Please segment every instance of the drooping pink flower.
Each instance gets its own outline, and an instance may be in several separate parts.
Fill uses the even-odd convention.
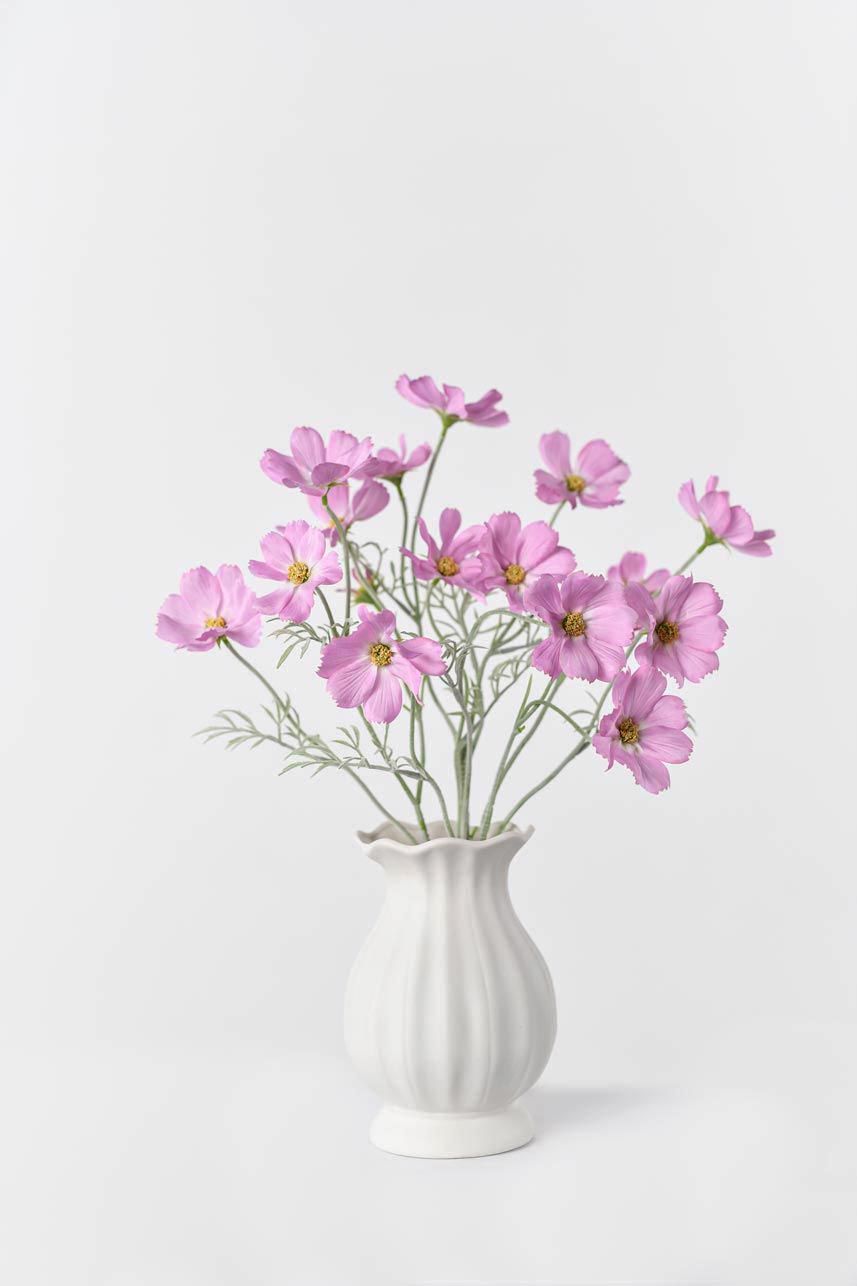
[[[348,483],[338,484],[330,489],[326,497],[331,510],[336,516],[347,533],[355,522],[365,521],[381,512],[389,502],[389,493],[381,483],[373,479],[368,479],[353,493]],[[332,544],[338,544],[339,536],[329,512],[320,496],[312,495],[309,499],[310,508],[316,517],[322,522]]]
[[[625,664],[625,647],[631,642],[636,612],[626,601],[622,586],[598,576],[573,571],[559,585],[552,576],[541,576],[524,594],[524,607],[550,625],[552,634],[535,648],[531,660],[533,666],[555,678],[562,674],[570,678],[610,681]]]
[[[374,723],[389,723],[398,716],[402,707],[402,684],[419,700],[422,675],[440,675],[446,671],[441,645],[436,641],[421,637],[403,640],[397,639],[396,619],[392,611],[373,612],[362,606],[357,610],[362,623],[349,635],[334,639],[322,649],[321,660],[317,673],[327,680],[328,691],[340,708],[361,707],[367,719]]]
[[[417,580],[428,581],[440,577],[445,583],[461,587],[484,601],[484,591],[482,583],[482,565],[477,553],[485,531],[484,524],[479,524],[461,529],[461,512],[454,508],[445,508],[441,514],[439,526],[440,544],[431,536],[424,520],[419,518],[418,528],[427,546],[427,554],[421,557],[404,548],[399,551],[411,560]]]
[[[337,553],[328,549],[324,532],[302,520],[296,520],[278,528],[262,538],[261,545],[264,561],[251,560],[248,567],[254,575],[279,582],[277,589],[257,600],[262,611],[292,622],[304,622],[311,613],[315,591],[320,586],[334,584],[342,579],[342,570]]]
[[[396,389],[406,400],[419,407],[433,409],[448,421],[464,420],[476,425],[488,427],[500,427],[510,422],[507,413],[497,409],[502,395],[497,389],[491,389],[475,402],[465,402],[465,393],[458,387],[444,384],[440,389],[429,375],[413,379],[403,375],[396,381]]]
[[[640,588],[633,585],[628,592],[630,601],[648,616],[648,639],[637,647],[635,655],[642,666],[651,666],[672,677],[682,686],[685,679],[695,683],[719,667],[719,660],[716,654],[723,643],[727,626],[718,614],[722,607],[722,600],[711,585],[705,582],[695,582],[692,576],[675,575],[666,581],[657,597],[631,598],[632,591]]]
[[[665,696],[666,678],[652,668],[643,668],[631,673],[626,670],[616,678],[612,692],[615,708],[600,721],[598,733],[593,736],[592,743],[596,752],[608,761],[608,771],[616,761],[628,767],[638,784],[650,793],[657,794],[670,786],[670,776],[666,764],[686,763],[692,753],[693,743],[683,730],[688,725],[685,704],[678,696]]]
[[[399,436],[399,449],[385,447],[378,450],[375,457],[379,466],[375,476],[391,482],[399,482],[404,474],[421,466],[428,460],[432,449],[429,443],[424,443],[416,447],[408,454],[406,439],[404,435]]]
[[[618,581],[626,587],[636,586],[646,592],[642,602],[645,606],[648,596],[659,590],[671,574],[667,568],[657,569],[646,576],[646,567],[647,561],[645,555],[635,552],[627,552],[617,565],[611,566],[606,574],[609,581]],[[643,628],[647,620],[647,613],[644,605],[638,613],[637,629]],[[635,593],[625,595],[631,603],[635,603]]]
[[[224,564],[214,573],[202,566],[190,570],[181,577],[179,593],[168,596],[159,612],[156,630],[157,636],[182,648],[197,652],[211,650],[221,638],[229,638],[247,647],[254,647],[260,642],[262,621],[256,597],[246,585],[240,567]]]
[[[722,543],[735,550],[752,556],[765,557],[773,554],[769,542],[776,535],[773,529],[754,530],[752,520],[748,512],[741,506],[731,505],[729,492],[718,490],[719,477],[713,474],[707,479],[705,491],[701,497],[697,498],[693,481],[689,480],[679,490],[679,500],[686,512],[701,523]]]
[[[299,427],[293,430],[290,441],[292,455],[286,455],[272,449],[266,450],[260,462],[263,472],[274,481],[290,488],[296,488],[309,495],[323,495],[332,483],[343,482],[350,478],[361,479],[373,474],[377,466],[372,454],[372,439],[366,438],[361,441],[349,433],[338,430],[331,431],[326,446],[321,435],[312,427]]]
[[[587,507],[604,508],[624,503],[618,496],[620,487],[631,474],[626,463],[619,458],[605,441],[598,439],[586,443],[580,451],[576,460],[572,464],[570,440],[560,429],[541,436],[539,448],[546,469],[535,470],[536,494],[543,502],[555,505],[567,501],[574,509],[578,502]]]
[[[501,588],[505,591],[510,608],[517,613],[523,611],[523,590],[541,575],[551,575],[558,581],[576,568],[576,561],[572,551],[559,545],[559,534],[545,522],[535,521],[522,528],[520,516],[511,512],[493,515],[486,525],[479,551],[485,589]]]

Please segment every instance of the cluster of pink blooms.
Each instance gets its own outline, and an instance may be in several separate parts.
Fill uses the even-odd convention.
[[[666,765],[686,762],[692,751],[684,701],[666,693],[667,681],[696,683],[717,669],[726,632],[721,599],[711,584],[664,568],[648,571],[645,555],[629,551],[603,576],[582,571],[550,521],[523,522],[516,512],[503,512],[466,526],[458,509],[446,507],[434,529],[419,515],[416,524],[424,549],[399,549],[416,582],[451,587],[484,604],[491,594],[504,595],[509,612],[544,622],[544,637],[533,647],[529,664],[554,680],[573,679],[611,684],[613,706],[592,733],[591,743],[608,764],[623,763],[647,792],[658,793],[671,783]],[[425,466],[433,456],[431,444],[375,448],[372,440],[334,429],[325,440],[314,428],[300,427],[292,431],[288,453],[265,450],[260,467],[272,481],[307,496],[310,518],[293,520],[261,537],[261,558],[249,561],[250,572],[275,586],[259,597],[247,586],[238,566],[198,567],[182,576],[178,593],[168,596],[158,616],[158,636],[188,651],[206,651],[225,640],[250,648],[260,643],[264,615],[295,624],[308,621],[320,591],[343,581],[342,536],[350,547],[352,528],[380,514],[408,474]],[[400,632],[394,612],[359,607],[359,626],[345,621],[322,648],[318,673],[338,707],[360,708],[371,723],[388,724],[401,714],[405,688],[419,703],[424,679],[446,673],[441,642]],[[574,456],[568,435],[557,429],[542,436],[538,447],[543,465],[534,472],[536,498],[551,506],[599,509],[618,505],[630,470],[603,439],[588,441]],[[702,526],[704,546],[718,544],[755,556],[770,555],[772,530],[755,530],[751,518],[711,476],[698,499],[692,481],[680,487],[680,505]],[[445,432],[458,421],[496,429],[509,423],[496,389],[469,403],[460,387],[401,376],[395,387],[407,401],[437,414]]]

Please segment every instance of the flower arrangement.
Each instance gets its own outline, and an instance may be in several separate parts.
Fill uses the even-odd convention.
[[[286,752],[283,771],[339,769],[358,784],[408,844],[427,839],[426,800],[433,795],[450,835],[484,839],[493,825],[502,828],[590,745],[608,764],[624,764],[640,787],[655,795],[670,786],[669,766],[685,763],[693,750],[685,701],[667,691],[668,681],[697,683],[716,670],[727,630],[715,588],[687,571],[707,549],[718,546],[755,556],[770,556],[772,530],[755,530],[749,514],[710,476],[699,499],[691,481],[681,487],[678,500],[700,527],[701,543],[672,574],[666,567],[649,572],[644,555],[629,551],[603,575],[582,571],[557,530],[558,520],[579,505],[596,509],[618,505],[630,470],[604,440],[589,441],[573,459],[568,435],[558,430],[543,435],[539,445],[543,467],[534,471],[536,497],[554,508],[548,521],[524,522],[509,511],[465,527],[458,509],[444,508],[434,529],[423,516],[437,464],[451,432],[459,423],[498,429],[510,422],[496,389],[469,403],[460,388],[402,375],[395,387],[408,402],[439,417],[437,443],[375,449],[373,441],[336,430],[325,441],[315,429],[303,426],[292,431],[289,454],[267,449],[260,465],[270,480],[307,497],[309,517],[295,518],[261,538],[261,559],[249,561],[249,572],[274,586],[260,597],[248,586],[238,566],[190,569],[160,608],[157,636],[191,652],[223,649],[254,674],[265,690],[264,718],[257,722],[244,712],[224,709],[202,735],[236,746],[271,743]],[[359,722],[343,725],[329,739],[307,730],[291,696],[280,693],[246,656],[263,638],[263,617],[271,618],[282,661],[293,652],[319,654],[318,674],[337,707],[356,711]],[[510,771],[548,716],[562,720],[569,733],[569,746],[560,763],[516,800],[498,804]],[[477,814],[471,797],[474,757],[497,742],[485,738],[486,726],[504,717],[507,729],[488,796]],[[402,541],[393,554],[363,534],[365,525],[387,507],[393,493],[400,507]],[[451,772],[445,775],[428,755],[424,702],[430,702],[449,735]],[[379,800],[370,783],[378,772],[395,778],[416,824],[401,823]],[[563,701],[573,679],[586,685],[582,699]],[[510,718],[501,703],[516,688],[521,697]],[[413,487],[419,490],[413,512],[408,500]]]

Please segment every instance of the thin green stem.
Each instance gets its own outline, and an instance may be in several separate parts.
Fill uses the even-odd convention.
[[[523,806],[559,775],[568,764],[587,748],[590,743],[587,738],[582,738],[573,750],[542,780],[523,795],[498,826],[500,832],[506,829],[514,817]]]
[[[224,647],[232,655],[250,672],[256,677],[273,697],[278,715],[285,713],[286,705],[272,685],[259,670],[240,653],[228,637],[222,636],[219,641],[219,645]]]
[[[429,462],[426,472],[423,485],[415,512],[413,525],[411,533],[411,547],[414,544],[418,528],[418,520],[422,515],[429,489],[437,463],[449,429],[458,417],[448,417],[444,415],[442,419],[442,427],[438,442]]]
[[[343,552],[343,556],[346,600],[345,605],[345,617],[343,629],[343,635],[349,635],[351,626],[351,605],[352,595],[350,550],[344,527],[340,520],[331,507],[327,492],[322,498],[322,504],[330,516],[339,537]]]
[[[414,576],[415,595],[414,602],[411,602],[406,585],[406,562],[405,555],[401,550],[408,547],[409,521],[409,512],[401,478],[391,480],[399,498],[402,512],[402,528],[401,547],[399,561],[399,573],[402,591],[409,613],[418,624],[418,592],[416,588],[416,580]]]
[[[422,708],[416,698],[411,695],[409,710],[409,741],[411,760],[415,763],[424,764],[425,752],[424,732],[422,721]],[[417,803],[421,803],[424,781],[421,777],[415,790]],[[419,757],[417,753],[416,741],[417,733],[421,741]]]
[[[563,501],[557,506],[548,522],[549,527],[554,527],[559,516],[567,502]]]
[[[683,574],[707,548],[716,543],[722,543],[714,539],[709,539],[707,535],[700,547],[672,574],[677,575]]]
[[[338,628],[333,613],[326,597],[320,588],[316,591],[328,618],[329,623],[334,634],[338,634]]]
[[[349,765],[342,763],[338,756],[319,738],[320,744],[356,783],[385,817],[399,830],[409,844],[413,844],[413,837],[396,817],[384,806],[371,789]],[[258,679],[274,698],[278,714],[287,712],[285,704],[270,683],[261,672],[241,655],[225,635],[222,639],[222,645],[248,670]]]
[[[500,762],[482,818],[480,829],[481,837],[486,838],[490,827],[498,793],[502,785],[520,754],[535,734],[548,711],[550,699],[565,679],[562,675],[557,678],[549,680],[540,698],[534,703],[529,702],[530,681],[518,710],[515,721]],[[513,747],[523,719],[532,718],[532,712],[539,710],[527,732],[513,751]]]
[[[401,822],[384,806],[354,769],[346,765],[342,765],[344,770],[364,792],[379,810],[401,833],[407,843],[412,845],[414,841],[413,836]]]
[[[386,764],[397,781],[414,809],[420,829],[426,839],[428,838],[428,832],[422,810],[414,793],[407,784],[404,778],[392,765],[389,761],[386,749],[374,728],[366,717],[361,706],[359,712],[361,719],[382,759]]]
[[[537,702],[533,704],[533,709],[542,707],[534,719],[529,729],[524,735],[509,758],[503,776],[507,776],[517,759],[538,730],[548,711],[546,704],[565,680],[565,676],[561,675],[549,681]],[[516,733],[513,729],[513,739]]]

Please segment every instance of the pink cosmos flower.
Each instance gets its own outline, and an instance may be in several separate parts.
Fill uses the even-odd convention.
[[[424,443],[417,447],[408,455],[405,435],[400,435],[398,452],[393,448],[382,448],[376,452],[376,458],[380,467],[375,475],[388,481],[399,482],[404,474],[424,464],[431,454],[431,447],[428,443]]]
[[[621,582],[626,588],[633,585],[640,586],[648,596],[658,591],[671,574],[667,568],[657,569],[646,576],[646,558],[643,554],[635,552],[627,552],[621,559],[618,565],[611,566],[607,573],[607,580]],[[647,613],[645,606],[638,614],[636,629],[642,629],[647,623]],[[634,594],[627,596],[629,601],[633,602]]]
[[[633,583],[639,583],[650,593],[659,590],[670,575],[669,569],[664,568],[658,569],[646,575],[647,560],[644,554],[629,551],[623,555],[618,564],[610,567],[607,573],[607,579],[613,581],[619,581],[626,586]]]
[[[475,402],[466,403],[463,391],[458,387],[444,384],[441,391],[429,375],[413,379],[403,375],[396,381],[396,390],[407,400],[418,407],[434,409],[444,418],[451,421],[464,420],[474,424],[489,427],[500,427],[510,422],[507,413],[496,408],[503,395],[495,389],[491,389]]]
[[[278,589],[258,599],[258,605],[263,612],[276,615],[286,621],[303,622],[310,616],[315,592],[319,586],[337,583],[343,577],[338,555],[332,550],[328,550],[324,533],[303,520],[295,520],[269,533],[260,541],[264,561],[251,560],[248,567],[254,575],[281,583]]]
[[[541,436],[539,448],[546,469],[535,470],[536,490],[537,497],[550,505],[567,501],[574,509],[578,502],[587,507],[604,508],[624,503],[618,497],[619,488],[630,476],[630,469],[612,450],[606,442],[600,439],[593,440],[585,444],[572,465],[570,442],[566,434],[558,430]]]
[[[571,678],[609,681],[625,664],[625,648],[631,641],[636,612],[626,601],[622,586],[598,576],[573,571],[558,585],[552,576],[541,576],[524,594],[524,606],[551,626],[551,635],[534,649],[530,664],[554,678],[562,673]]]
[[[408,688],[418,702],[422,675],[441,675],[446,669],[439,642],[420,637],[403,641],[396,638],[396,620],[392,611],[373,612],[362,606],[358,610],[361,624],[349,635],[334,639],[322,649],[321,660],[317,673],[327,680],[328,691],[339,707],[350,708],[361,706],[367,719],[374,723],[389,723],[397,717],[402,707],[402,685]]]
[[[290,488],[296,488],[309,495],[323,495],[331,484],[353,478],[358,479],[373,475],[377,464],[371,455],[372,443],[370,437],[359,441],[351,434],[338,430],[331,431],[326,446],[320,434],[312,427],[299,427],[293,430],[290,440],[292,455],[282,454],[272,449],[266,450],[260,462],[263,472],[274,481]]]
[[[710,583],[694,582],[692,576],[675,575],[666,581],[656,599],[642,593],[636,599],[631,595],[641,587],[632,585],[628,592],[629,601],[648,616],[649,638],[637,647],[636,656],[641,665],[651,666],[672,677],[682,686],[685,679],[695,683],[719,667],[717,652],[723,643],[727,626],[718,614],[723,602]]]
[[[368,478],[353,494],[348,483],[338,484],[329,490],[327,501],[347,533],[355,522],[368,520],[384,509],[389,501],[389,493],[381,483]],[[339,536],[321,496],[311,495],[309,499],[310,508],[317,518],[322,522],[332,544],[338,544]]]
[[[773,529],[754,530],[751,517],[743,507],[730,505],[729,492],[717,490],[719,479],[716,474],[707,479],[705,491],[701,498],[697,498],[693,481],[687,481],[679,490],[679,500],[686,512],[705,526],[724,544],[737,551],[753,556],[766,557],[773,554],[769,542],[776,535]]]
[[[616,678],[612,692],[615,708],[602,718],[598,733],[591,738],[594,750],[608,761],[608,771],[616,761],[628,767],[638,784],[650,793],[657,794],[670,786],[670,776],[666,764],[686,763],[694,746],[683,730],[687,725],[686,707],[680,697],[664,695],[667,679],[650,667],[630,673],[627,669]]]
[[[506,512],[492,516],[486,526],[479,548],[484,589],[503,588],[511,609],[516,612],[523,611],[523,590],[541,575],[551,575],[558,581],[576,568],[576,559],[570,550],[559,545],[559,534],[545,522],[536,521],[522,528],[520,517],[516,513]]]
[[[427,556],[421,557],[402,547],[399,551],[411,560],[417,579],[427,582],[439,577],[446,583],[462,587],[479,599],[484,600],[484,591],[482,583],[482,565],[477,553],[485,531],[483,523],[461,529],[461,512],[454,508],[445,508],[441,514],[439,526],[440,544],[435,541],[421,517],[418,522],[418,528],[427,546]]]
[[[259,643],[262,631],[262,620],[255,595],[246,585],[240,567],[224,564],[214,573],[202,565],[187,572],[181,577],[179,593],[168,596],[161,607],[156,626],[157,636],[182,648],[196,652],[211,650],[221,638],[229,638],[247,647],[254,647]]]

